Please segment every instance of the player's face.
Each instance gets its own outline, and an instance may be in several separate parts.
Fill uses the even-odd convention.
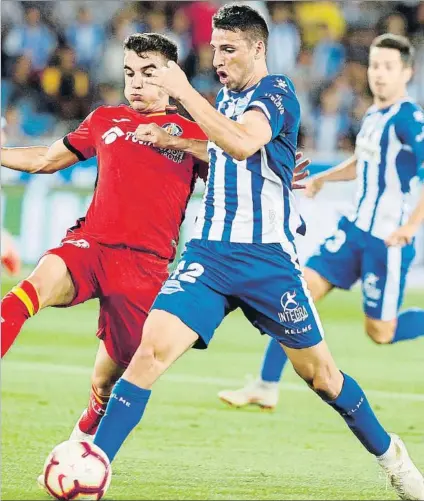
[[[244,89],[251,79],[255,71],[255,56],[257,56],[257,50],[255,44],[248,39],[243,32],[238,31],[234,32],[220,29],[214,29],[212,34],[211,45],[214,52],[213,63],[221,83],[231,90],[239,91]]]
[[[368,71],[368,77],[370,88],[375,98],[382,103],[389,103],[405,95],[407,83],[411,77],[412,69],[404,64],[401,58],[400,52],[396,49],[373,47],[370,52]]]
[[[148,79],[154,69],[163,67],[166,63],[165,59],[161,54],[149,52],[143,54],[144,57],[138,56],[133,50],[126,50],[124,56],[124,63],[125,85],[124,94],[130,105],[134,110],[142,112],[150,112],[162,110],[167,103],[167,95],[157,86],[149,84]]]

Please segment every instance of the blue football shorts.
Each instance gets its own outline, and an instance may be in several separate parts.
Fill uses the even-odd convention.
[[[415,254],[415,249],[413,244],[402,247],[387,247],[384,241],[360,229],[344,216],[339,222],[337,230],[321,244],[316,254],[310,257],[305,266],[314,270],[321,276],[336,287],[347,290],[360,278],[362,284],[363,306],[365,314],[371,318],[383,320],[392,320],[396,318],[403,300],[407,273]]]
[[[195,348],[206,348],[212,338],[215,331],[227,314],[235,309],[240,308],[248,320],[263,334],[268,334],[290,348],[299,349],[314,346],[323,339],[323,330],[316,310],[305,283],[297,258],[294,243],[276,244],[237,243],[194,239],[189,243],[175,270],[164,284],[151,309],[164,310],[176,316],[200,336]]]

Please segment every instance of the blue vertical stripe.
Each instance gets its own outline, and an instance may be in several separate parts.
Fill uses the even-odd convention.
[[[380,149],[381,155],[380,162],[378,166],[378,192],[376,201],[374,206],[374,210],[371,221],[369,230],[367,231],[371,232],[373,228],[380,199],[386,187],[385,176],[387,165],[388,142],[389,136],[390,120],[386,125],[380,141]]]
[[[356,213],[356,217],[354,222],[356,222],[359,216],[359,213],[363,202],[366,196],[367,188],[368,165],[368,164],[367,160],[364,162],[363,175],[363,191],[360,199],[358,205]]]
[[[228,154],[224,153],[224,157],[226,158],[224,169],[225,169],[225,213],[224,226],[222,240],[230,241],[232,225],[238,206],[237,179],[237,165],[232,158]]]
[[[284,212],[284,232],[288,239],[288,240],[292,242],[294,240],[294,236],[291,231],[290,228],[289,224],[290,218],[290,203],[289,188],[285,185],[287,184],[283,184],[283,190]]]
[[[210,154],[210,159],[209,166],[210,172],[208,182],[208,190],[207,195],[205,199],[205,221],[204,226],[202,232],[202,239],[208,239],[210,230],[212,223],[212,219],[214,215],[214,191],[215,177],[216,159],[217,161],[216,151],[211,147]]]

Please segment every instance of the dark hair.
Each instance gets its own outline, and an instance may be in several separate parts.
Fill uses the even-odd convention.
[[[375,47],[382,48],[386,48],[398,50],[400,53],[401,58],[404,64],[408,66],[412,66],[414,61],[414,49],[409,39],[403,36],[389,33],[385,33],[375,38],[371,44],[371,48]]]
[[[267,48],[269,32],[265,19],[254,9],[246,5],[230,4],[222,6],[213,17],[213,28],[231,31],[235,32],[238,31],[246,32],[251,40],[254,41],[262,40]]]
[[[176,44],[166,36],[155,33],[136,33],[127,37],[124,42],[123,46],[125,50],[133,50],[138,56],[142,56],[145,52],[155,52],[164,56],[167,60],[171,60],[177,63],[178,57],[178,50]]]

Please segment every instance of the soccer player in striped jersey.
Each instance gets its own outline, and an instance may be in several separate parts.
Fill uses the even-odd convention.
[[[424,163],[424,114],[422,109],[407,96],[407,83],[412,74],[413,48],[406,38],[386,33],[376,38],[371,46],[368,75],[370,87],[374,96],[374,103],[365,115],[361,129],[357,137],[355,154],[352,158],[310,182],[308,188],[310,195],[314,195],[326,181],[343,181],[358,178],[359,182],[354,209],[348,217],[342,217],[334,234],[325,240],[316,253],[307,261],[304,275],[314,300],[319,300],[335,288],[349,289],[358,279],[362,281],[363,305],[365,317],[365,330],[372,340],[379,344],[391,344],[424,336],[424,310],[419,308],[407,309],[399,313],[403,299],[406,276],[415,253],[414,237],[424,218],[424,191],[413,211],[408,205],[411,183],[417,176]],[[238,407],[252,404],[270,408],[274,408],[278,401],[278,385],[287,357],[277,342],[271,340],[264,357],[260,379],[238,390],[226,390],[219,393],[220,398],[230,404]]]
[[[142,418],[154,382],[190,347],[206,348],[224,317],[239,306],[252,324],[281,343],[297,372],[323,400],[339,413],[351,430],[389,475],[398,494],[405,499],[424,499],[424,479],[409,457],[403,442],[397,436],[388,434],[376,418],[364,393],[355,380],[339,371],[324,340],[321,324],[298,263],[293,233],[304,231],[304,226],[295,209],[291,187],[300,117],[299,103],[291,81],[283,75],[269,75],[266,66],[267,26],[263,18],[250,7],[230,4],[222,7],[214,17],[211,45],[214,51],[213,63],[224,87],[218,96],[216,110],[192,88],[182,70],[175,64],[153,71],[150,80],[180,102],[208,135],[209,171],[206,189],[195,233],[177,267],[163,286],[144,325],[142,341],[129,366],[115,386],[94,440],[112,460],[128,435]]]

